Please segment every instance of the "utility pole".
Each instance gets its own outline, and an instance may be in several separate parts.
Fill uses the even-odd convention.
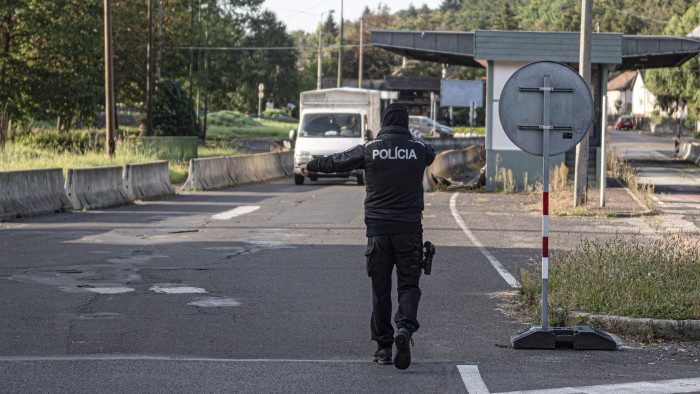
[[[156,85],[160,81],[161,77],[161,69],[162,47],[163,47],[162,42],[162,31],[163,15],[162,0],[160,0],[158,5],[159,13],[158,33],[159,45],[157,57],[156,80]]]
[[[189,94],[190,100],[193,96],[193,74],[194,54],[193,50],[194,44],[194,0],[191,0],[191,5],[190,9],[191,13],[191,20],[190,43],[190,56],[189,79]]]
[[[205,74],[204,97],[204,115],[202,135],[203,138],[206,142],[207,113],[208,111],[208,84],[209,76],[208,72],[209,64],[209,53],[208,49],[209,41],[209,24],[211,9],[211,0],[207,4],[206,26],[205,31],[205,66]]]
[[[592,6],[593,0],[582,0],[581,30],[580,37],[579,74],[587,84],[590,90],[591,86],[591,64]],[[592,123],[581,141],[576,145],[576,154],[574,192],[574,207],[585,205],[587,200],[588,172],[588,161],[589,139],[592,128]]]
[[[362,84],[363,64],[363,21],[364,20],[360,19],[360,37],[359,58],[359,62],[358,83],[358,88],[362,88]]]
[[[342,68],[343,56],[343,26],[344,22],[343,17],[343,0],[341,0],[340,26],[340,39],[339,52],[338,73],[338,77],[337,86],[338,88],[342,87],[343,72]]]
[[[198,17],[198,29],[197,70],[197,93],[196,102],[197,124],[198,127],[201,127],[200,108],[200,101],[202,81],[201,73],[202,55],[202,14],[201,10],[203,1],[199,0]]]
[[[148,22],[148,32],[147,55],[147,92],[146,105],[147,109],[146,126],[146,136],[153,136],[152,123],[152,107],[153,85],[153,17],[152,13],[153,7],[152,0],[147,0],[148,10],[147,14]]]
[[[105,77],[105,110],[106,132],[106,152],[108,157],[113,155],[115,151],[115,129],[114,98],[113,57],[112,34],[111,0],[104,0],[104,35]]]

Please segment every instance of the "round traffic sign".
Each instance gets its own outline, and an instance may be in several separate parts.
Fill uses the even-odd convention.
[[[514,144],[524,151],[534,155],[542,156],[544,130],[549,128],[549,155],[555,155],[567,152],[581,140],[591,125],[593,117],[593,101],[589,87],[575,70],[565,64],[546,61],[529,63],[517,70],[508,80],[504,86],[499,101],[499,115],[502,126],[506,134]]]
[[[264,94],[261,90],[258,95],[259,100],[260,99],[264,98]]]
[[[258,86],[258,88],[259,92],[263,92],[264,91],[264,87],[265,87],[263,83],[260,83]]]

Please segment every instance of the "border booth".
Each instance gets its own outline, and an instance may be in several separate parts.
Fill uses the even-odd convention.
[[[498,114],[503,110],[502,93],[506,81],[521,67],[529,63],[539,61],[549,61],[567,64],[574,69],[578,69],[580,38],[580,33],[558,32],[492,31],[482,30],[471,32],[404,31],[372,30],[372,45],[413,59],[457,65],[487,68],[486,93],[486,150],[487,168],[486,173],[487,189],[492,190],[496,187],[496,171],[511,170],[518,191],[524,188],[525,173],[530,180],[543,178],[540,158],[520,150],[507,136]],[[589,165],[587,178],[590,185],[597,186],[600,180],[601,152],[601,135],[607,125],[601,124],[602,102],[607,93],[608,72],[613,71],[679,66],[700,52],[700,40],[686,37],[662,36],[628,36],[617,33],[592,33],[592,67],[590,88],[593,96],[593,128],[589,137]],[[564,165],[573,170],[575,162],[575,148],[550,157],[550,167]],[[568,176],[573,177],[575,171],[570,171]]]

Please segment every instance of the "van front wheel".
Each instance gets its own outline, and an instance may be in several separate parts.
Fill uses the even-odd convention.
[[[296,185],[303,185],[305,178],[303,175],[295,174],[294,176],[294,180]]]

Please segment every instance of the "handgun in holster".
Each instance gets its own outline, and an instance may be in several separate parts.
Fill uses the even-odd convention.
[[[431,275],[433,257],[435,253],[435,247],[430,241],[426,241],[423,246],[423,258],[420,263],[420,266],[423,270],[426,275]]]

